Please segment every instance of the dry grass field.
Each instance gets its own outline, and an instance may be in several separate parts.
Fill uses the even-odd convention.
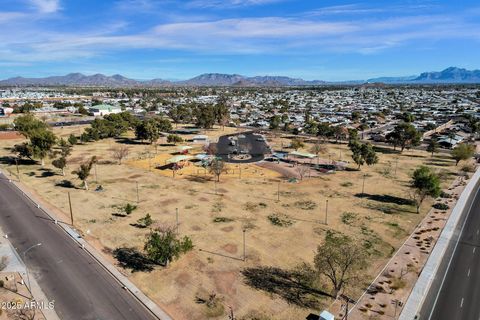
[[[225,318],[230,305],[238,319],[252,319],[255,312],[260,313],[266,319],[303,319],[309,314],[329,305],[333,300],[319,296],[315,307],[295,295],[295,283],[285,275],[278,287],[261,281],[257,290],[247,286],[241,272],[244,268],[273,266],[280,269],[263,269],[262,280],[280,275],[267,272],[290,270],[303,262],[311,263],[317,246],[323,242],[327,229],[343,232],[367,244],[371,253],[369,265],[362,283],[348,290],[351,296],[358,296],[367,283],[373,279],[392,254],[404,241],[432,205],[433,200],[424,201],[419,215],[413,206],[402,203],[409,198],[409,180],[413,169],[422,164],[430,165],[442,175],[444,187],[452,181],[458,169],[446,154],[431,155],[423,151],[407,150],[401,155],[387,147],[379,150],[379,163],[372,167],[363,166],[360,172],[353,163],[348,170],[290,182],[278,173],[252,164],[242,166],[242,175],[238,165],[228,165],[229,173],[221,175],[216,194],[214,180],[209,173],[192,165],[180,170],[173,179],[172,170],[155,170],[155,164],[162,164],[177,148],[163,144],[156,149],[148,145],[131,143],[128,139],[109,139],[74,147],[65,177],[47,161],[45,166],[23,164],[19,165],[21,181],[42,198],[65,213],[65,221],[69,221],[67,191],[71,193],[76,227],[106,255],[113,260],[112,253],[119,248],[133,248],[141,251],[147,230],[133,226],[137,220],[149,213],[155,221],[154,225],[174,225],[176,208],[179,213],[179,234],[191,236],[195,246],[194,250],[164,268],[157,266],[150,270],[132,272],[130,268],[122,271],[149,296],[177,319]],[[96,178],[93,170],[89,180],[90,191],[82,190],[80,181],[70,172],[95,154],[99,159]],[[326,159],[351,161],[350,154],[345,144],[328,144],[328,152],[320,156]],[[119,166],[112,157],[110,149],[120,143],[130,148],[128,159]],[[223,306],[212,310],[195,300],[197,295],[204,296],[215,292]],[[138,209],[125,218],[116,215],[116,206],[137,202],[137,182],[139,193]],[[10,147],[22,139],[0,141],[0,157],[8,157]],[[67,136],[72,132],[81,134],[83,127],[67,127],[53,129],[58,135]],[[232,128],[218,129],[204,132],[212,138],[236,131]],[[288,145],[288,139],[273,136],[268,138],[274,148],[280,148],[281,144]],[[273,225],[269,216],[281,217],[286,223],[282,226]],[[243,260],[243,229],[246,235],[246,261]],[[364,178],[366,196],[359,198]],[[15,174],[15,165],[4,164],[8,170]],[[326,203],[328,199],[328,224],[325,224]],[[102,192],[93,191],[97,185],[104,187]],[[277,201],[277,188],[280,188],[280,201]],[[75,186],[69,186],[64,180],[71,181]],[[311,147],[307,143],[304,152]]]

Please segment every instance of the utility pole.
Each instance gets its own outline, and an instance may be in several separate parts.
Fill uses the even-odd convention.
[[[363,174],[363,178],[362,189],[362,195],[366,194],[364,192],[365,184],[366,174]]]
[[[138,181],[136,181],[136,191],[137,203],[139,203],[139,192]]]
[[[280,181],[278,181],[277,190],[277,202],[280,202]]]
[[[179,217],[178,208],[176,208],[176,232],[178,236],[179,233]]]
[[[246,229],[243,229],[243,261],[246,261]]]
[[[73,226],[74,224],[73,219],[73,215],[72,206],[70,192],[68,192],[69,207],[71,219],[71,225]]]
[[[325,225],[328,225],[328,199],[326,200],[325,215]]]
[[[15,158],[16,168],[18,179],[19,180],[20,180],[20,176],[18,162],[18,158]]]

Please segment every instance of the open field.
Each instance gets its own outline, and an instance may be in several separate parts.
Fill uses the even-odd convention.
[[[64,212],[65,221],[69,221],[67,190],[71,194],[76,227],[105,254],[112,259],[114,250],[120,248],[143,249],[143,242],[148,230],[134,227],[135,221],[149,212],[157,225],[175,225],[177,207],[179,214],[179,234],[192,237],[195,249],[166,268],[156,267],[150,270],[133,272],[129,269],[123,270],[147,295],[161,305],[176,319],[203,319],[207,317],[224,319],[230,305],[239,319],[257,309],[273,319],[301,319],[333,302],[319,293],[308,295],[315,297],[314,302],[296,294],[295,284],[286,272],[303,262],[311,263],[317,246],[322,243],[327,230],[335,230],[350,235],[368,246],[372,258],[362,283],[349,290],[350,296],[358,296],[362,290],[378,273],[391,255],[404,241],[430,208],[434,200],[426,200],[419,215],[408,202],[410,173],[420,164],[429,164],[442,174],[445,188],[454,180],[457,169],[448,155],[438,154],[433,157],[424,151],[412,150],[399,154],[388,148],[379,149],[379,163],[372,167],[365,166],[358,172],[352,163],[349,170],[326,174],[290,183],[277,172],[251,164],[247,165],[237,165],[226,166],[230,173],[221,175],[216,194],[214,179],[208,172],[192,165],[178,171],[174,179],[171,170],[155,170],[155,164],[163,165],[177,147],[164,144],[156,149],[148,145],[133,142],[127,138],[111,139],[75,146],[69,162],[66,178],[46,160],[46,167],[24,163],[19,164],[21,181],[51,205]],[[95,154],[100,160],[89,179],[90,191],[81,190],[81,182],[70,172]],[[264,272],[261,280],[283,276],[282,282],[259,281],[258,290],[247,286],[241,271],[248,267],[258,267]],[[328,151],[320,156],[326,160],[350,160],[349,148],[343,144],[328,144]],[[204,296],[206,292],[216,292],[225,307],[214,312],[196,301],[196,294]],[[22,139],[1,140],[0,158],[9,171],[16,173],[15,165],[8,162],[9,148]],[[131,149],[128,158],[119,165],[112,157],[110,148],[122,144]],[[117,216],[115,206],[136,202],[138,181],[139,208],[127,217]],[[57,135],[81,134],[83,127],[54,128]],[[214,140],[221,135],[235,132],[234,127],[204,132]],[[286,138],[270,137],[273,148],[278,149],[290,143]],[[268,217],[275,214],[288,222],[283,226],[273,225]],[[243,261],[242,236],[246,229],[246,261]],[[325,224],[326,203],[328,199],[328,225]],[[365,196],[359,196],[365,178]],[[93,191],[100,184],[104,190],[100,192]],[[280,201],[277,201],[277,188],[280,188]],[[266,265],[281,269],[265,269]],[[311,145],[307,144],[303,150],[308,151]],[[72,182],[72,187],[65,180]]]

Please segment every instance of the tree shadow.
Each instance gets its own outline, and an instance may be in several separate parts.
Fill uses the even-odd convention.
[[[385,194],[383,195],[373,194],[359,193],[358,193],[354,195],[359,198],[366,198],[370,200],[386,203],[392,203],[400,205],[414,205],[414,203],[412,200],[399,197]]]
[[[70,181],[65,179],[61,181],[60,181],[55,184],[55,186],[66,188],[73,189],[77,189],[73,183]]]
[[[120,144],[133,145],[149,145],[150,143],[137,140],[129,138],[121,137],[119,138],[115,138],[115,142]]]
[[[323,291],[313,288],[303,280],[303,275],[301,272],[294,270],[287,270],[276,267],[266,266],[268,267],[259,267],[247,268],[241,271],[246,284],[253,288],[277,295],[285,300],[289,303],[305,308],[316,308],[319,304],[319,298],[324,297],[331,297],[331,295]]]
[[[444,161],[443,162],[439,162],[436,160],[434,161],[430,161],[425,163],[426,165],[433,166],[448,167],[452,165],[452,162],[448,162]]]
[[[45,170],[44,170],[39,177],[44,178],[51,177],[56,175],[53,171]]]
[[[147,226],[142,224],[136,223],[130,223],[130,227],[131,226],[141,229],[145,229],[146,227]]]
[[[385,154],[399,154],[401,153],[399,149],[395,150],[392,148],[387,147],[383,146],[374,145],[373,147],[375,151],[375,152],[379,152]]]
[[[122,247],[123,248],[118,248],[113,251],[113,256],[118,262],[121,267],[125,269],[131,269],[132,272],[145,271],[149,272],[153,270],[155,263],[138,250],[134,248]]]

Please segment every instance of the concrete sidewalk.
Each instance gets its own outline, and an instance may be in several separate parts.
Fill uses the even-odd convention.
[[[22,280],[25,285],[26,289],[30,291],[32,299],[39,303],[43,303],[47,306],[49,301],[37,282],[33,276],[27,277],[27,270],[25,265],[16,250],[4,235],[4,233],[0,228],[0,233],[2,236],[0,239],[0,257],[7,257],[6,267],[0,272],[5,273],[18,273],[22,278]],[[47,320],[60,320],[54,309],[44,308],[39,310]],[[30,288],[26,287],[29,282]]]
[[[157,318],[163,320],[172,320],[172,318],[148,297],[126,277],[117,270],[115,266],[106,259],[92,246],[86,241],[81,236],[77,231],[69,225],[59,221],[61,220],[51,211],[42,206],[40,202],[31,195],[31,193],[26,190],[20,182],[12,180],[9,180],[12,184],[18,188],[23,194],[27,198],[50,217],[53,223],[55,223],[61,228],[83,249],[103,267],[107,271],[108,271],[113,278],[120,283],[123,288],[129,292],[147,309]],[[8,175],[3,172],[6,177]]]

